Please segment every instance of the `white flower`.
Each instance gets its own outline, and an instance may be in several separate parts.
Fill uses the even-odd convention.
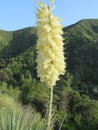
[[[61,24],[60,26],[60,21],[61,19],[52,15],[52,10],[51,6],[50,8],[42,2],[40,2],[39,5],[40,5],[40,9],[36,10],[38,11],[37,14],[38,22],[37,20],[38,33],[37,31],[38,36],[37,45],[37,60],[36,58],[37,66],[37,73],[39,78],[40,78],[42,82],[44,82],[49,86],[53,86],[55,85],[57,80],[59,80],[59,75],[63,75],[65,71],[65,61],[64,54],[63,49],[64,51],[63,44],[64,46],[63,39],[62,35],[63,33]],[[54,0],[50,0],[52,1]]]

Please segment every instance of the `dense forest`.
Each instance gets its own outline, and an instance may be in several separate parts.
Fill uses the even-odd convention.
[[[98,19],[88,19],[86,20],[82,20],[70,26],[63,28],[64,34],[63,33],[64,41],[64,48],[67,66],[65,75],[61,76],[54,89],[54,99],[53,103],[54,107],[53,116],[55,112],[55,116],[53,119],[53,130],[98,130]],[[4,105],[9,108],[9,106],[14,107],[16,106],[12,104],[17,104],[17,109],[20,102],[22,105],[22,115],[25,111],[23,105],[29,105],[33,108],[35,113],[32,118],[36,115],[37,121],[33,122],[32,130],[44,130],[44,119],[46,116],[47,107],[47,103],[49,92],[47,86],[43,83],[40,82],[39,78],[37,78],[36,69],[36,51],[37,31],[36,27],[30,27],[15,31],[8,31],[0,30],[0,105],[1,111],[3,111],[1,115],[7,111],[2,110]],[[0,130],[6,130],[6,128],[1,124],[2,128]],[[26,125],[23,130],[27,130]],[[32,112],[31,108],[29,108],[29,111]],[[7,117],[4,117],[6,121]],[[16,121],[19,118],[17,117]],[[23,117],[22,116],[21,121]],[[1,123],[1,117],[0,120]]]

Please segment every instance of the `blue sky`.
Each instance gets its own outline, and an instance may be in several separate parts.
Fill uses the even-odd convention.
[[[15,30],[31,26],[35,26],[36,24],[36,17],[34,12],[36,11],[36,5],[37,7],[36,1],[39,1],[37,0],[0,0],[0,29],[7,30]],[[55,6],[56,6],[53,13],[54,13],[54,15],[61,17],[63,19],[62,24],[64,27],[75,23],[82,19],[89,19],[93,18],[97,19],[98,17],[98,0],[55,0]],[[42,0],[46,3],[48,3],[50,1],[48,0]]]

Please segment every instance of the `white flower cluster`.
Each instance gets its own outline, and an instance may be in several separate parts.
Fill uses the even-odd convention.
[[[55,85],[57,80],[59,80],[59,75],[63,75],[65,70],[64,52],[63,51],[63,40],[62,33],[63,35],[62,26],[60,24],[61,19],[52,15],[52,9],[53,8],[49,7],[42,2],[39,3],[40,7],[37,11],[37,15],[38,21],[37,20],[38,33],[37,50],[37,60],[36,58],[37,66],[37,70],[38,76],[41,80],[41,81],[46,83],[49,86],[53,86]]]

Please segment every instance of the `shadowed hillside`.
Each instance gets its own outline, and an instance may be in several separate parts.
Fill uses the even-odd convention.
[[[98,84],[98,20],[96,19],[89,19],[87,20],[82,20],[77,23],[66,28],[64,28],[64,32],[66,32],[67,39],[67,43],[66,47],[67,49],[67,68],[69,72],[73,75],[73,84],[74,88],[78,89],[79,90],[84,93],[88,93],[87,94],[93,91],[92,88],[97,88]]]
[[[98,76],[98,20],[96,19],[89,19],[85,20],[82,20],[70,26],[63,28],[65,41],[66,54],[67,60],[66,58],[67,66],[67,71],[73,78],[71,86],[75,89],[77,89],[80,93],[84,93],[91,96],[91,97],[95,96],[96,97],[97,96]],[[0,80],[2,81],[6,81],[7,83],[11,83],[16,86],[20,84],[21,80],[21,75],[24,75],[24,77],[27,77],[27,75],[30,75],[36,78],[36,64],[35,60],[36,56],[36,51],[35,46],[37,37],[36,32],[37,31],[35,27],[31,27],[19,30],[10,32],[0,30]],[[63,77],[62,76],[63,80],[61,81],[63,81],[67,78]]]
[[[36,29],[35,27],[29,28],[31,27],[27,28],[11,32],[1,31],[0,34],[1,38],[0,39],[0,45],[2,48],[0,50],[0,57],[7,57],[11,58],[9,57],[14,57],[24,52],[32,46],[35,45],[37,37],[36,34]]]
[[[53,107],[54,107],[52,111],[54,115],[53,116],[54,119],[52,121],[54,128],[53,130],[57,130],[61,128],[63,130],[98,130],[98,19],[88,19],[86,20],[82,20],[70,26],[63,28],[64,33],[63,38],[64,36],[64,42],[65,54],[67,65],[66,71],[65,75],[61,76],[59,80],[54,88]],[[43,127],[43,121],[41,125],[39,119],[40,119],[46,117],[47,109],[47,105],[49,101],[49,93],[50,89],[43,83],[38,79],[36,72],[36,51],[37,31],[37,27],[27,27],[29,28],[22,29],[15,31],[6,31],[0,30],[0,100],[0,123],[1,129],[2,125],[5,130],[5,122],[10,123],[11,127],[16,125],[12,124],[14,123],[22,126],[21,123],[25,123],[25,118],[28,122],[27,116],[23,117],[19,110],[19,113],[11,110],[7,108],[6,104],[11,105],[13,100],[9,100],[10,97],[22,103],[22,105],[27,105],[31,105],[36,112],[40,112],[41,116],[38,116],[35,120],[35,117],[33,118],[34,124],[37,118],[38,123],[32,126],[32,130],[36,128],[40,129]],[[33,114],[36,115],[36,113],[32,113],[28,112],[30,116]],[[14,119],[14,113],[17,116]],[[3,108],[5,104],[5,109]],[[25,111],[27,107],[25,106]],[[17,120],[12,120],[17,118]],[[8,124],[6,126],[8,129]],[[31,117],[30,119],[31,122]],[[18,121],[19,118],[19,123]],[[27,126],[28,128],[28,123]]]

